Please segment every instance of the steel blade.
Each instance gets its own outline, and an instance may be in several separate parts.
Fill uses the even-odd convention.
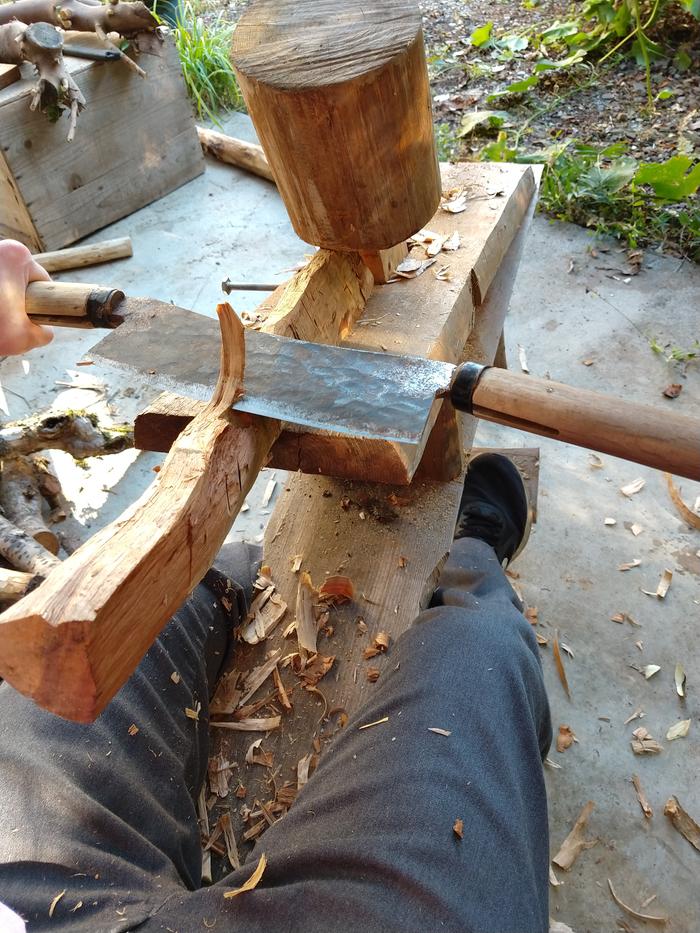
[[[442,362],[310,343],[248,330],[246,336],[245,394],[235,409],[278,419],[290,424],[346,435],[418,444],[422,438],[438,393],[449,384],[455,366]],[[216,381],[220,347],[219,328],[215,320],[159,302],[128,299],[127,320],[91,350],[90,358],[116,363],[120,369],[145,377],[155,388],[168,390],[203,400],[210,398]]]

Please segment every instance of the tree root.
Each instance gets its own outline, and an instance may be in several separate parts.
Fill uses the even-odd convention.
[[[0,26],[0,62],[7,64],[19,64],[26,62],[34,64],[38,77],[29,107],[33,112],[38,107],[52,119],[57,120],[63,110],[69,111],[69,125],[67,140],[72,142],[78,115],[85,105],[85,98],[65,66],[62,52],[63,36],[61,31],[50,25],[40,22],[29,25],[19,22],[11,22]]]
[[[133,428],[128,425],[112,427],[101,425],[96,417],[82,412],[40,414],[0,426],[0,459],[33,453],[47,449],[59,449],[67,452],[77,459],[120,452],[133,447]]]
[[[116,32],[123,36],[130,36],[140,32],[154,31],[158,24],[156,20],[144,3],[115,0],[105,3],[96,3],[79,0],[17,0],[0,6],[0,25],[7,23],[14,19],[26,24],[44,22],[66,30],[94,32],[98,26],[106,33]]]

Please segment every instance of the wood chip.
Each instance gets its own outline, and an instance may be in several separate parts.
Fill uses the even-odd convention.
[[[651,819],[653,816],[653,810],[643,791],[639,777],[636,775],[632,775],[631,781],[635,789],[638,802],[646,819]]]
[[[297,675],[302,681],[306,687],[314,687],[331,669],[335,661],[335,656],[324,656],[317,653],[308,663],[303,670],[298,671]]]
[[[261,507],[266,508],[269,504],[277,484],[275,479],[273,478],[268,481],[261,502]]]
[[[428,727],[428,731],[445,737],[449,737],[452,734],[451,731],[438,727]]]
[[[611,527],[616,525],[617,523],[615,518],[611,517],[605,517],[604,520],[604,524],[605,526],[609,526]]]
[[[640,559],[632,559],[634,560],[619,565],[618,570],[621,571],[628,571],[635,568],[640,566],[642,562]]]
[[[301,572],[297,593],[296,610],[296,628],[297,638],[300,650],[304,650],[312,654],[316,654],[317,628],[314,606],[314,602],[316,595],[310,576],[307,572]]]
[[[381,672],[379,668],[373,667],[369,667],[366,672],[366,676],[367,680],[371,683],[375,683],[379,678]]]
[[[275,716],[266,718],[251,718],[238,721],[218,722],[214,721],[210,722],[210,727],[228,729],[234,731],[254,731],[263,732],[270,731],[279,727],[281,722],[281,716]]]
[[[666,803],[664,809],[664,813],[671,821],[677,831],[681,833],[694,848],[700,851],[700,827],[695,821],[683,808],[676,797],[672,795]]]
[[[303,560],[303,555],[299,554],[300,555],[295,555],[292,559],[292,564],[291,569],[292,573],[297,573],[300,571]]]
[[[282,705],[288,712],[291,712],[293,708],[280,674],[278,667],[273,670],[273,677],[275,685],[277,689],[279,698]]]
[[[184,710],[186,717],[195,721],[199,721],[199,714],[202,707],[201,702],[197,701],[194,708],[186,707]]]
[[[554,864],[566,871],[570,870],[581,852],[594,846],[598,843],[599,839],[585,839],[585,832],[589,818],[595,806],[592,801],[588,801],[579,815],[571,831],[552,860]]]
[[[248,880],[240,887],[224,893],[224,898],[228,899],[233,898],[256,888],[260,881],[266,868],[267,862],[264,852],[260,857],[258,864],[255,870]]]
[[[635,537],[640,535],[643,531],[643,527],[637,523],[633,523],[630,527],[630,531]]]
[[[287,610],[287,604],[278,593],[268,593],[267,589],[262,595],[268,596],[256,604],[254,599],[245,622],[240,631],[240,638],[248,644],[255,645],[267,638],[285,615]]]
[[[181,679],[181,678],[178,672],[174,671],[173,671],[170,676],[171,681],[176,685],[180,683]]]
[[[670,496],[679,513],[685,522],[691,527],[696,529],[700,529],[700,515],[698,515],[687,506],[682,499],[680,492],[675,485],[671,474],[665,473],[665,477]]]
[[[645,480],[641,478],[638,478],[633,481],[620,488],[620,492],[625,496],[629,498],[640,492],[645,485]]]
[[[135,736],[139,731],[138,725],[137,727],[135,723],[132,723],[128,728],[128,734],[132,736]]]
[[[461,239],[459,231],[456,230],[443,242],[442,247],[443,251],[455,251],[460,247]]]
[[[558,634],[558,630],[555,630],[553,645],[553,656],[556,669],[563,687],[568,698],[571,699],[571,695],[565,670],[561,656]]]
[[[686,695],[686,686],[687,678],[683,666],[679,663],[675,665],[674,674],[674,681],[677,693],[679,697],[684,698]]]
[[[610,892],[613,899],[620,908],[631,916],[642,921],[664,925],[668,922],[668,918],[664,916],[650,915],[644,914],[637,911],[625,904],[617,895],[613,887],[611,880],[607,879]]]
[[[297,766],[297,787],[299,791],[308,781],[310,766],[314,757],[313,753],[309,753],[298,761]]]
[[[457,192],[448,194],[449,195],[441,200],[441,209],[454,214],[464,212],[467,207],[467,194],[463,189]]]
[[[643,672],[645,679],[649,679],[661,670],[659,665],[652,664],[648,664],[643,668]]]
[[[549,869],[549,883],[554,887],[561,886],[562,882],[560,882],[555,873],[553,869],[550,864]],[[551,933],[551,926],[550,928],[550,933]]]
[[[664,388],[662,394],[666,397],[670,399],[674,399],[678,397],[682,391],[683,387],[682,384],[677,384],[671,383]]]
[[[666,734],[667,741],[672,741],[679,738],[688,736],[688,734],[691,723],[691,719],[686,719],[678,722],[669,728]]]
[[[660,754],[663,748],[651,735],[644,727],[639,727],[633,731],[631,745],[633,752],[638,755]]]
[[[358,731],[360,731],[385,723],[389,721],[389,717],[386,716],[378,720],[360,726]]]
[[[638,718],[643,718],[644,714],[644,709],[640,707],[635,709],[633,713],[624,721],[624,725],[626,725]]]
[[[572,729],[567,725],[560,725],[556,741],[556,750],[561,753],[562,753],[574,743],[579,741]]]
[[[645,595],[662,599],[666,597],[672,581],[673,576],[673,572],[668,568],[664,570],[659,582],[655,591],[641,590]]]
[[[64,889],[52,899],[48,912],[49,917],[53,916],[56,906],[66,893],[67,889]]]
[[[527,357],[525,348],[522,345],[518,344],[518,356],[521,368],[524,373],[529,373]]]
[[[220,750],[219,753],[208,760],[208,773],[209,783],[212,793],[221,798],[226,797],[229,791],[230,784],[233,774],[231,763]]]
[[[453,832],[455,836],[459,839],[463,839],[464,833],[464,824],[463,819],[457,818],[453,825]]]
[[[210,704],[210,715],[225,715],[233,713],[238,706],[242,693],[238,686],[238,682],[240,678],[240,672],[234,670],[223,675],[220,679],[213,698]]]
[[[282,653],[282,649],[278,649],[272,652],[268,660],[261,665],[251,670],[246,677],[243,683],[242,690],[243,691],[238,704],[238,708],[244,706],[247,702],[257,691],[271,674],[276,667],[281,657]]]

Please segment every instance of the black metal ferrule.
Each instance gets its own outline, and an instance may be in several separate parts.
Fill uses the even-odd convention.
[[[114,313],[119,304],[124,300],[125,295],[121,290],[106,288],[102,289],[96,289],[91,292],[86,303],[86,316],[95,328],[114,328],[124,320],[119,315]]]
[[[484,371],[490,367],[479,363],[467,362],[457,367],[452,380],[449,391],[449,397],[452,404],[457,410],[469,413],[473,413],[473,394]]]

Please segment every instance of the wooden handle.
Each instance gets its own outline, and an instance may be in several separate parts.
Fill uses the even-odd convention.
[[[279,431],[279,422],[234,412],[230,409],[241,388],[244,360],[244,330],[229,305],[219,306],[223,340],[221,371],[213,399],[178,437],[154,483],[132,507],[86,542],[52,572],[41,585],[0,615],[0,675],[42,706],[66,718],[82,722],[91,722],[128,678],[169,618],[209,569]]]
[[[626,402],[603,394],[493,368],[487,368],[481,375],[473,391],[471,412],[477,417],[608,454],[695,480],[700,480],[700,420],[649,406]]]
[[[32,258],[48,272],[53,272],[84,267],[129,257],[133,255],[132,243],[130,237],[121,237],[97,243],[36,254]]]
[[[35,322],[52,324],[71,327],[114,327],[122,321],[118,311],[118,306],[124,298],[124,293],[120,290],[92,284],[61,282],[32,282],[26,289],[26,311]]]

